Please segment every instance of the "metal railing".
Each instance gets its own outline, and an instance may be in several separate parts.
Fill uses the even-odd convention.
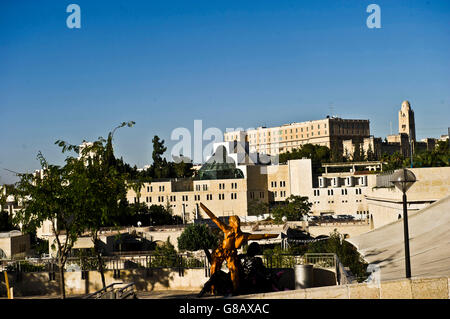
[[[198,256],[194,256],[178,254],[174,255],[156,255],[135,256],[102,256],[103,270],[149,269],[170,268],[196,269],[203,268],[208,265],[207,257],[202,255]],[[47,272],[54,272],[58,270],[56,258],[46,258],[44,259],[22,260],[0,260],[0,269],[18,273]],[[66,262],[65,269],[71,271],[96,271],[100,269],[98,258],[93,255],[88,257],[69,257]]]
[[[353,282],[354,278],[347,272],[336,254],[332,253],[307,253],[303,255],[280,254],[269,256],[262,256],[265,267],[272,269],[275,268],[292,268],[296,265],[303,264],[311,264],[317,267],[331,269],[336,273],[336,281],[337,285],[349,284]]]
[[[136,298],[136,295],[134,289],[134,283],[131,283],[121,288],[117,289],[116,294],[116,299],[123,299],[132,298]]]
[[[323,225],[327,226],[328,225],[363,225],[368,224],[370,219],[366,217],[365,218],[349,220],[341,220],[337,219],[333,220],[326,220],[320,221],[322,220],[312,221],[308,221],[308,226],[312,226]]]
[[[93,293],[86,295],[81,299],[119,299],[134,298],[135,296],[134,287],[134,283],[126,284],[124,287],[118,288],[114,286],[121,285],[125,284],[121,282],[117,282],[109,285]]]
[[[393,184],[391,183],[394,171],[386,171],[376,176],[376,186],[374,187],[381,188],[389,188],[393,187]]]
[[[114,292],[114,286],[120,284],[124,284],[121,282],[116,282],[118,283],[113,283],[93,293],[87,295],[82,298],[85,299],[114,299],[112,298],[102,298],[104,297],[108,294],[112,292]]]
[[[120,271],[128,269],[145,269],[150,270],[154,269],[169,268],[177,270],[182,277],[185,269],[204,269],[206,278],[209,276],[210,266],[206,256],[191,256],[178,254],[165,256],[161,255],[130,256],[102,257],[103,267],[104,271],[114,271],[114,279],[120,278]],[[332,253],[307,253],[303,255],[281,254],[266,255],[261,257],[266,268],[272,269],[281,268],[292,268],[296,265],[301,264],[311,264],[317,267],[332,269],[336,272],[337,284],[343,284],[350,283],[352,278],[345,269],[336,254]],[[56,259],[46,259],[44,260],[38,260],[36,264],[29,261],[2,261],[3,269],[20,274],[30,272],[48,272],[51,280],[54,280],[54,275],[58,270]],[[99,271],[98,262],[97,257],[79,258],[72,257],[67,259],[66,270],[70,269],[84,273],[88,271]]]
[[[329,268],[336,268],[336,255],[333,253],[308,253],[304,255],[278,254],[266,256],[262,256],[264,265],[268,268],[291,268],[299,264],[312,264],[318,267]]]

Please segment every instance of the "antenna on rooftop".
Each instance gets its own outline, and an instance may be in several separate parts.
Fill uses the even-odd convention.
[[[329,107],[330,111],[330,115],[331,117],[335,117],[334,110],[333,102],[330,102]]]

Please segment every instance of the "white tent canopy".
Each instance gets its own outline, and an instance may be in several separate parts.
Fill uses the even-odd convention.
[[[450,195],[408,216],[410,245],[411,267],[411,277],[438,276],[450,276]],[[380,276],[381,281],[396,279],[405,278],[404,241],[403,218],[392,223],[353,238],[349,238],[348,241],[357,247],[359,251],[368,263],[378,265],[381,271]]]

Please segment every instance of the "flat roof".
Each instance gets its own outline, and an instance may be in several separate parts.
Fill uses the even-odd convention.
[[[386,164],[386,162],[376,161],[369,161],[367,162],[350,162],[332,163],[324,163],[323,162],[322,167],[343,167],[360,166],[364,166],[375,165]]]

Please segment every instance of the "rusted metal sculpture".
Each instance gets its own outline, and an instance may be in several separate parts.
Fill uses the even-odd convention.
[[[229,216],[229,225],[228,225],[219,220],[206,206],[200,203],[201,207],[216,225],[221,229],[224,234],[224,239],[221,245],[213,252],[210,272],[211,276],[220,269],[224,261],[226,261],[230,274],[233,285],[233,293],[237,293],[239,290],[239,261],[237,251],[241,246],[244,243],[249,240],[258,240],[278,237],[278,234],[251,234],[242,232],[240,228],[240,220],[238,216]],[[212,292],[214,292],[214,287],[212,287]]]

